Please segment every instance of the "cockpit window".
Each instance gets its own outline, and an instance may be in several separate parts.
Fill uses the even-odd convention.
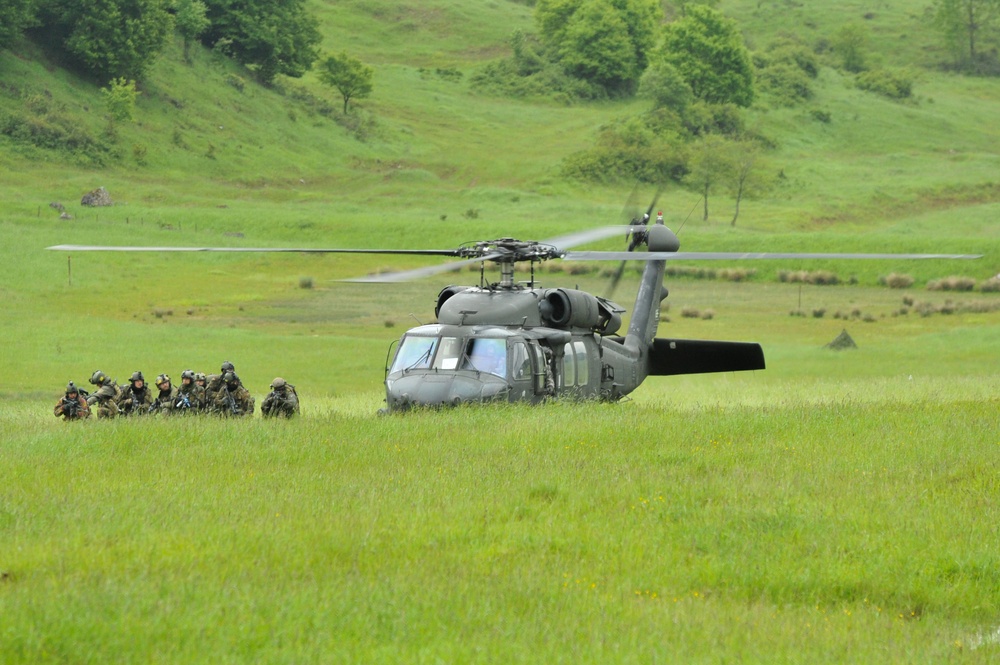
[[[439,341],[439,337],[405,336],[401,343],[390,371],[395,372],[416,369],[424,369],[429,368]]]
[[[458,367],[458,362],[461,355],[462,346],[460,338],[452,337],[442,337],[438,354],[433,363],[433,369],[454,370]]]
[[[507,351],[506,338],[478,338],[414,336],[406,335],[402,340],[389,373],[422,369],[432,369],[441,371],[468,370],[490,373],[503,378],[507,376]]]
[[[507,360],[506,347],[506,340],[497,338],[470,338],[467,343],[465,358],[462,365],[462,369],[468,369],[486,372],[502,377],[506,377]]]

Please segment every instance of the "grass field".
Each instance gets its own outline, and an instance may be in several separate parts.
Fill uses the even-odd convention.
[[[0,663],[206,662],[989,663],[1000,657],[1000,475],[1000,293],[928,290],[928,283],[958,275],[979,285],[1000,272],[1000,133],[994,119],[1000,84],[944,72],[932,30],[911,3],[720,2],[756,49],[784,31],[813,44],[858,19],[871,31],[873,63],[912,68],[915,97],[901,104],[861,92],[826,60],[809,103],[788,109],[760,101],[747,112],[747,125],[775,140],[766,167],[784,176],[768,195],[744,202],[738,224],[730,227],[733,200],[714,194],[706,222],[696,194],[671,185],[659,201],[684,250],[975,253],[980,261],[760,262],[710,266],[755,271],[745,282],[668,276],[669,308],[659,336],[761,342],[769,367],[762,372],[649,379],[623,403],[453,409],[380,418],[385,352],[409,326],[429,322],[441,286],[478,283],[478,270],[392,286],[340,282],[370,272],[427,265],[434,259],[298,255],[51,253],[52,244],[437,248],[502,236],[542,239],[622,220],[632,183],[579,184],[559,176],[563,158],[592,145],[602,124],[644,111],[642,100],[567,104],[478,96],[466,81],[484,61],[505,54],[512,29],[531,29],[531,8],[519,2],[316,2],[327,50],[354,54],[377,68],[375,94],[356,103],[356,126],[318,108],[338,101],[311,76],[268,90],[207,50],[181,66],[175,43],[144,84],[135,125],[123,125],[105,160],[0,140]],[[64,424],[49,415],[67,380],[82,384],[98,368],[123,381],[133,372],[213,371],[231,359],[258,402],[278,374],[299,386],[303,416],[292,422],[162,419]],[[100,137],[105,124],[96,86],[79,81],[24,45],[0,54],[0,114],[30,106]],[[607,276],[545,267],[542,284],[606,291]],[[829,287],[781,281],[781,271],[828,271],[841,283]],[[103,184],[117,205],[96,210],[77,205],[81,194]],[[823,347],[846,328],[859,348],[837,352]],[[630,307],[637,283],[630,271],[613,298]],[[878,285],[892,273],[913,278],[906,290]],[[74,219],[61,221],[49,202],[61,202]]]

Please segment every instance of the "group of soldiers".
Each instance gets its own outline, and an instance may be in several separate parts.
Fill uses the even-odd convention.
[[[155,389],[147,387],[142,371],[134,371],[127,386],[120,386],[100,370],[94,372],[88,382],[95,387],[91,393],[80,389],[72,381],[67,385],[65,394],[54,407],[54,415],[69,420],[88,419],[94,410],[99,418],[129,417],[156,414],[213,414],[225,417],[249,417],[254,413],[255,399],[244,386],[236,373],[233,363],[227,361],[222,364],[219,374],[208,375],[188,369],[182,372],[180,386],[175,386],[167,374],[159,374],[155,380]],[[293,417],[300,412],[299,400],[295,387],[278,376],[270,385],[271,391],[260,404],[263,417]]]

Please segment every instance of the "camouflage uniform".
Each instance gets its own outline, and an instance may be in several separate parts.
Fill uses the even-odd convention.
[[[197,385],[195,380],[196,374],[191,370],[185,370],[182,374],[182,383],[178,388],[173,401],[172,409],[174,413],[183,413],[192,414],[202,412],[205,407],[205,389]]]
[[[171,414],[176,400],[177,388],[173,387],[169,376],[165,374],[157,375],[156,381],[156,385],[159,390],[154,402],[152,410]]]
[[[131,376],[129,385],[123,390],[119,404],[122,415],[144,415],[148,413],[152,405],[154,400],[152,392],[144,383],[144,378],[141,371],[136,371]]]
[[[91,413],[86,399],[81,395],[73,382],[70,382],[67,386],[65,394],[54,407],[54,415],[57,417],[63,417],[64,421],[77,420],[82,420],[90,417]]]
[[[233,371],[227,371],[222,376],[222,386],[215,396],[212,406],[213,412],[226,417],[246,417],[252,415],[256,402]]]
[[[223,382],[223,377],[226,372],[235,372],[234,364],[229,361],[224,361],[221,366],[220,373],[211,375],[206,377],[205,397],[208,408],[214,410],[214,405],[222,388]]]
[[[263,417],[271,417],[282,416],[290,418],[298,414],[300,410],[299,399],[294,385],[288,383],[278,376],[271,384],[271,391],[262,402],[261,412]]]
[[[85,400],[90,408],[97,403],[97,418],[114,418],[119,412],[118,401],[122,393],[118,385],[98,369],[88,381],[97,387],[96,391],[90,394]]]

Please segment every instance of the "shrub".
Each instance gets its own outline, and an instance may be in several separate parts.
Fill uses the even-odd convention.
[[[805,283],[815,285],[835,285],[841,282],[837,275],[828,271],[779,271],[778,278],[780,282],[787,283]]]
[[[313,277],[309,276],[304,276],[299,278],[299,287],[303,289],[312,289],[314,286],[314,281]]]
[[[883,69],[876,69],[863,72],[857,75],[855,80],[858,88],[894,99],[902,99],[909,98],[912,93],[912,79],[902,72]]]
[[[913,285],[914,280],[911,276],[902,274],[892,273],[887,276],[879,277],[879,283],[890,288],[899,289],[908,288]]]
[[[684,318],[701,318],[701,312],[696,308],[688,306],[682,307],[681,316]]]
[[[988,280],[981,282],[978,287],[981,292],[1000,292],[1000,277],[995,277]]]
[[[942,279],[928,282],[927,289],[933,291],[957,291],[962,292],[975,290],[976,282],[973,278],[958,276],[950,276]]]

